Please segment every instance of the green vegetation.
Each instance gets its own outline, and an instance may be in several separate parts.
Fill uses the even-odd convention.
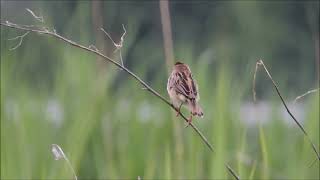
[[[255,113],[243,111],[244,105],[252,103],[252,80],[256,61],[262,58],[277,82],[290,108],[295,106],[291,103],[295,97],[317,86],[315,62],[314,32],[320,29],[315,25],[319,20],[319,2],[289,3],[230,2],[228,3],[171,3],[171,12],[175,57],[189,64],[200,87],[201,101],[205,115],[203,119],[195,119],[194,123],[203,133],[214,147],[213,154],[190,127],[185,129],[183,120],[174,116],[173,110],[146,91],[136,82],[124,72],[95,56],[43,35],[29,34],[18,49],[9,51],[17,42],[6,40],[24,33],[1,26],[1,179],[61,179],[72,178],[72,173],[64,161],[55,161],[50,149],[52,144],[60,145],[71,162],[79,178],[102,179],[135,179],[139,176],[143,179],[204,179],[226,179],[231,177],[224,166],[225,161],[244,179],[319,179],[319,161],[309,168],[310,163],[316,158],[308,141],[286,113],[265,72],[260,69],[257,75],[257,102],[269,102],[270,111],[265,122],[262,109],[254,108]],[[120,3],[109,1],[102,4],[104,27],[115,37],[120,37],[122,30],[121,23],[127,26],[127,34],[123,50],[123,56],[125,65],[159,92],[167,97],[166,90],[167,70],[165,64],[158,2],[126,2]],[[70,3],[52,2],[48,3],[35,1],[27,5],[20,4],[16,9],[16,14],[10,13],[19,2],[1,2],[1,20],[24,24],[33,23],[32,18],[23,8],[29,8],[35,10],[40,9],[48,26],[55,27],[58,33],[86,46],[93,44],[101,37],[108,53],[112,55],[112,43],[101,33],[99,37],[92,26],[90,1],[82,1]],[[304,110],[300,115],[298,109],[292,109],[293,114],[297,115],[319,150],[319,91],[303,98],[297,104]],[[252,115],[256,123],[245,124],[248,113]]]

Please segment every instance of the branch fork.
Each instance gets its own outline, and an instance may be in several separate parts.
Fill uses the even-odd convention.
[[[124,37],[126,34],[126,30],[124,25],[122,24],[123,29],[124,31],[120,39],[120,42],[119,43],[115,43],[115,42],[109,34],[109,33],[102,28],[100,28],[101,32],[102,30],[112,42],[113,44],[116,48],[114,51],[114,53],[118,51],[119,50],[120,61],[122,66],[124,66],[122,56],[121,50],[123,46],[124,38]]]

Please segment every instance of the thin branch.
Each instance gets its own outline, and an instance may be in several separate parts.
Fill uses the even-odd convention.
[[[121,37],[120,40],[121,40],[119,44],[120,48],[122,48],[124,40],[124,36],[126,35],[126,30],[124,24],[122,24],[122,25],[124,32]]]
[[[296,97],[294,101],[295,104],[299,99],[300,99],[309,94],[314,93],[320,90],[320,88],[318,88],[316,89],[310,90],[305,93],[301,95]]]
[[[259,62],[257,62],[255,68],[255,70],[253,78],[253,85],[252,90],[253,94],[253,98],[254,104],[256,101],[256,89],[255,91],[256,83],[255,85],[256,80],[256,76],[257,70],[259,66]]]
[[[179,113],[179,114],[183,119],[186,122],[188,122],[188,119],[166,99],[162,96],[139,77],[121,64],[120,64],[111,58],[105,55],[98,51],[92,50],[91,48],[81,45],[62,36],[54,32],[52,32],[47,29],[41,30],[43,29],[35,29],[17,25],[18,24],[0,22],[0,25],[3,26],[14,29],[29,31],[43,35],[47,35],[53,37],[62,41],[70,45],[75,47],[86,51],[97,55],[101,57],[107,61],[111,63],[122,70],[123,70],[130,76],[138,82],[146,89],[163,102]],[[202,133],[195,125],[191,123],[190,125],[195,132],[199,136],[209,149],[213,152],[213,147]],[[237,175],[228,164],[225,163],[225,166],[235,179],[239,180],[240,179]]]
[[[110,33],[106,33],[108,32],[106,31],[102,28],[99,29],[105,33],[105,35],[107,35],[110,40],[111,40],[115,47],[117,47],[117,43],[115,43],[115,42],[109,34]]]
[[[21,46],[23,40],[25,36],[29,34],[31,32],[29,31],[28,31],[22,35],[12,38],[8,39],[9,40],[14,40],[19,39],[19,43],[15,46],[12,48],[10,48],[10,50],[14,50]]]
[[[120,42],[118,44],[116,43],[115,42],[109,34],[109,33],[102,28],[100,28],[102,32],[103,31],[105,33],[112,42],[113,44],[116,48],[114,52],[118,51],[119,50],[120,61],[121,61],[122,66],[124,66],[122,56],[121,48],[123,47],[124,37],[126,34],[126,30],[124,24],[122,24],[122,25],[124,32],[121,37],[120,40]]]
[[[36,16],[34,12],[31,10],[27,8],[26,9],[34,18],[42,23],[44,22],[44,20],[42,16]]]
[[[116,50],[119,49],[119,52],[120,60],[122,64],[122,66],[124,66],[122,56],[122,51],[121,50],[123,45],[124,39],[125,34],[126,36],[126,30],[124,24],[122,24],[122,25],[124,32],[121,37],[120,39],[119,48],[118,48],[114,51],[118,51]]]
[[[99,50],[96,48],[97,47],[91,44],[90,46],[89,44],[89,49],[91,49],[98,52]]]
[[[120,47],[119,52],[120,61],[122,65],[123,66],[124,66],[122,56],[122,52]]]
[[[262,60],[259,60],[256,64],[256,70],[254,76],[253,90],[254,94],[254,100],[255,98],[255,77],[258,66],[262,66],[267,74],[269,78],[272,82],[273,85],[285,108],[288,113],[300,129],[303,133],[304,135],[308,140],[312,147],[312,148],[316,155],[318,160],[320,161],[320,156],[315,145],[314,144],[311,139],[307,132],[306,132],[304,128],[291,112],[288,107],[283,98],[276,83],[273,79],[271,75],[264,64]]]

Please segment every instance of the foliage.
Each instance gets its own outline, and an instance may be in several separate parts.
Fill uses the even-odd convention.
[[[257,74],[257,101],[269,101],[271,109],[267,122],[263,121],[263,116],[258,109],[253,114],[257,124],[245,124],[247,116],[242,116],[244,106],[252,101],[252,79],[256,61],[262,57],[288,102],[317,84],[315,62],[314,32],[318,32],[319,28],[315,26],[319,20],[319,2],[298,3],[290,2],[273,3],[259,2],[221,2],[186,3],[172,2],[170,7],[172,22],[175,57],[189,64],[199,84],[202,104],[205,114],[204,119],[196,119],[195,123],[214,146],[216,153],[211,153],[190,128],[183,129],[184,124],[182,120],[173,116],[173,112],[167,106],[144,90],[123,72],[93,56],[55,40],[34,34],[27,35],[19,48],[13,51],[8,50],[17,43],[6,40],[22,33],[1,27],[1,179],[59,179],[72,178],[72,173],[64,161],[55,161],[51,153],[51,144],[59,144],[71,162],[79,178],[117,179],[121,178],[134,179],[139,176],[143,179],[196,178],[225,179],[230,177],[224,166],[224,162],[228,162],[242,178],[303,179],[319,179],[319,161],[312,166],[308,167],[315,157],[309,144],[301,132],[288,117],[281,114],[284,109],[265,74],[261,72]],[[123,52],[124,64],[165,96],[167,77],[162,44],[161,27],[158,2],[121,2],[105,1],[102,6],[104,28],[111,31],[111,36],[120,38],[122,31],[121,24],[125,24],[127,29]],[[90,1],[64,2],[1,2],[1,20],[5,19],[33,24],[24,8],[39,9],[47,24],[56,28],[57,32],[84,45],[95,44],[99,37],[92,26]],[[299,116],[312,139],[319,147],[319,91],[306,97],[298,102],[304,113]],[[102,33],[107,53],[112,54],[112,44]]]

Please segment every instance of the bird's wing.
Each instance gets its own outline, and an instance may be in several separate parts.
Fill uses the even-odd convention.
[[[197,95],[197,89],[194,81],[192,77],[191,73],[180,72],[176,72],[174,75],[177,77],[173,78],[175,80],[174,82],[174,86],[173,86],[177,92],[183,95],[188,99],[193,100],[191,99],[196,99]]]

